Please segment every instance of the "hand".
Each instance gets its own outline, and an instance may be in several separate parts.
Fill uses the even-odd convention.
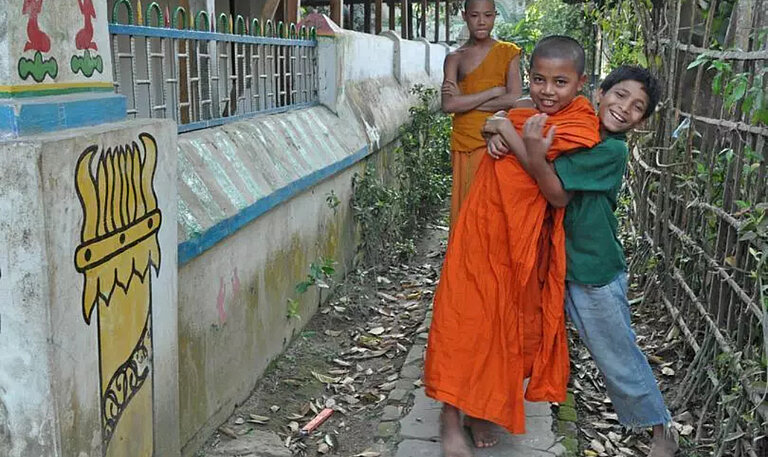
[[[493,134],[487,138],[487,151],[490,156],[495,159],[499,159],[503,157],[509,153],[509,149],[508,145],[504,141],[500,134]]]
[[[457,96],[461,95],[461,91],[457,84],[454,81],[446,80],[441,87],[441,91],[442,95]]]
[[[504,116],[499,116],[495,115],[487,118],[483,127],[481,131],[485,134],[499,134],[507,129],[511,129],[514,130],[510,120]]]
[[[538,114],[529,118],[525,123],[523,129],[523,141],[526,147],[527,152],[531,158],[540,159],[545,159],[547,153],[553,142],[556,130],[554,125],[550,127],[545,137],[543,131],[547,118],[547,114]]]

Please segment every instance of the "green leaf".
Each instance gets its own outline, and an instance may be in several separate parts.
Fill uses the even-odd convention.
[[[295,286],[297,293],[301,294],[305,293],[308,289],[313,283],[308,281],[303,281],[299,283]]]
[[[688,65],[686,69],[689,70],[697,67],[701,65],[710,61],[710,59],[707,55],[703,54],[701,54]]]
[[[728,85],[726,89],[726,93],[728,93],[725,103],[728,108],[734,107],[735,103],[742,99],[746,93],[748,81],[744,74],[740,74],[735,78],[729,81]]]
[[[717,73],[713,79],[712,84],[712,89],[715,94],[719,94],[721,93],[721,89],[722,73]]]

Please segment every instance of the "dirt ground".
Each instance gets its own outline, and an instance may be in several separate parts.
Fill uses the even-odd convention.
[[[427,329],[422,324],[431,303],[446,245],[447,227],[431,225],[417,245],[417,253],[410,262],[390,268],[385,272],[370,270],[352,272],[340,283],[331,286],[331,296],[311,319],[300,334],[262,376],[251,395],[209,439],[197,455],[202,455],[227,437],[247,434],[252,430],[271,431],[278,434],[294,454],[312,457],[331,453],[336,456],[355,456],[372,448],[378,422],[388,394],[397,385],[399,372],[409,349],[418,338],[425,338]],[[334,408],[334,414],[310,436],[301,436],[299,429],[325,407]]]

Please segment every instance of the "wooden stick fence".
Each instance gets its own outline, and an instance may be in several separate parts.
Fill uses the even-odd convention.
[[[653,121],[653,142],[633,148],[628,189],[632,198],[629,213],[636,244],[632,268],[635,278],[645,287],[646,301],[656,297],[677,327],[693,358],[671,405],[676,412],[691,411],[698,421],[694,438],[698,448],[717,456],[768,456],[768,367],[768,203],[768,177],[766,173],[768,99],[765,76],[768,49],[761,35],[768,25],[768,0],[736,0],[730,19],[717,20],[719,0],[712,0],[706,12],[686,0],[661,3],[656,14],[648,13],[644,2],[636,1],[636,10],[644,26],[647,61],[660,54],[662,67],[655,69],[664,81],[665,101]],[[715,41],[725,36],[724,50],[701,47]],[[727,23],[725,34],[715,25]]]

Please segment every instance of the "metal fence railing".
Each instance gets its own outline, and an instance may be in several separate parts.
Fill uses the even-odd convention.
[[[768,455],[768,279],[768,119],[768,65],[768,49],[761,34],[768,22],[764,15],[768,0],[729,2],[734,10],[727,17],[715,0],[704,9],[683,0],[662,3],[660,11],[644,16],[644,32],[649,62],[656,55],[658,70],[664,82],[666,100],[655,121],[653,136],[635,146],[630,164],[631,220],[637,239],[633,269],[640,282],[646,283],[646,292],[663,303],[693,359],[670,401],[673,410],[692,412],[696,426],[691,437],[702,455],[758,457]],[[739,50],[725,51],[695,45],[716,43],[716,25],[727,24],[729,32],[718,38],[721,48]]]
[[[307,107],[317,103],[318,91],[317,50],[314,30],[267,21],[262,25],[257,18],[249,21],[241,16],[234,17],[223,14],[214,22],[204,10],[191,15],[182,7],[164,13],[158,4],[153,2],[135,16],[129,0],[120,0],[114,5],[110,27],[115,90],[127,98],[129,118],[174,118],[182,132],[218,125],[258,113],[272,113]]]

